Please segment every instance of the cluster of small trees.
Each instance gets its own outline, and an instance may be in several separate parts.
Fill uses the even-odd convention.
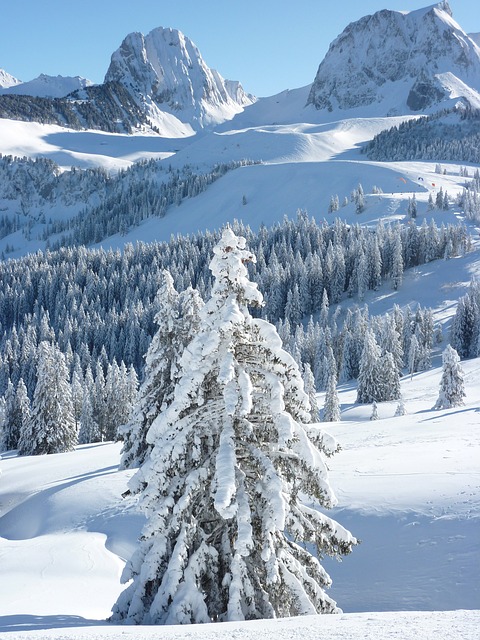
[[[478,222],[480,221],[480,172],[476,169],[473,179],[466,183],[465,189],[463,191],[457,198],[457,205],[464,211],[466,218]]]
[[[453,317],[451,332],[451,345],[458,353],[461,359],[480,356],[480,281],[475,279],[471,282],[469,291],[459,299],[454,318]]]
[[[278,323],[278,329],[286,348],[292,353],[297,361],[312,370],[316,389],[323,390],[333,389],[332,378],[344,382],[354,379],[359,379],[359,402],[383,401],[399,398],[400,377],[404,374],[427,370],[431,367],[431,354],[433,346],[442,340],[441,331],[435,329],[431,310],[418,307],[414,312],[408,307],[402,310],[396,304],[392,313],[381,317],[370,317],[368,306],[348,308],[344,315],[338,307],[333,315],[329,315],[328,301],[325,297],[318,320],[311,318],[306,327],[302,324],[292,327],[287,319]],[[339,325],[342,315],[344,324]],[[384,379],[382,389],[380,379]]]
[[[357,214],[362,213],[365,209],[365,202],[363,186],[360,182],[357,188],[353,190],[350,195],[350,201],[355,203],[355,210]],[[328,213],[332,213],[337,212],[340,208],[340,201],[338,195],[332,195],[329,202]],[[382,193],[381,189],[373,185],[372,189],[372,193]],[[347,196],[345,196],[342,202],[342,208],[348,204],[349,200]]]

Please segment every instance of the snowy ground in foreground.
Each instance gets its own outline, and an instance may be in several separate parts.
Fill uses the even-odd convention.
[[[15,616],[9,617],[3,629],[9,633],[0,633],[0,637],[10,640],[84,640],[116,640],[120,638],[127,640],[151,640],[160,638],[168,640],[317,640],[322,637],[331,640],[390,640],[395,637],[404,640],[477,640],[480,623],[480,612],[463,610],[442,612],[409,612],[354,614],[344,614],[337,616],[311,616],[278,620],[257,621],[241,623],[227,623],[212,625],[193,625],[186,627],[118,627],[105,623],[101,626],[95,621],[80,621],[73,616],[55,616],[51,617]],[[25,628],[35,629],[30,631]]]
[[[346,613],[340,616],[181,629],[162,629],[162,637],[187,638],[243,637],[317,638],[324,628],[330,638],[387,638],[401,629],[401,638],[478,638],[479,611],[438,612],[442,610],[480,609],[479,563],[480,491],[480,358],[464,362],[467,396],[465,407],[433,412],[441,371],[437,368],[401,380],[408,416],[394,418],[396,403],[381,403],[379,421],[369,422],[371,407],[355,405],[355,388],[346,385],[340,389],[343,422],[326,425],[344,449],[330,461],[331,480],[340,502],[333,515],[363,541],[342,563],[324,561],[334,581],[331,593]],[[35,638],[74,638],[153,637],[154,629],[113,628],[103,623],[121,589],[119,578],[124,559],[131,553],[144,520],[131,503],[120,498],[131,472],[117,472],[120,444],[105,444],[80,446],[75,453],[18,458],[13,454],[2,454],[0,484],[0,630],[12,640],[28,635]],[[412,613],[421,610],[437,613]]]

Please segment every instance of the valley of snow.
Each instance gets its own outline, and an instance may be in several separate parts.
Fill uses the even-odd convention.
[[[438,224],[452,222],[457,219],[455,212],[425,212],[430,191],[435,196],[441,186],[452,198],[462,190],[465,180],[459,176],[459,163],[444,163],[448,175],[435,174],[435,162],[372,162],[360,153],[360,146],[382,130],[399,124],[406,117],[337,119],[338,114],[329,122],[310,107],[300,114],[307,122],[298,122],[298,98],[293,91],[289,97],[277,104],[273,98],[263,99],[270,105],[272,121],[277,114],[284,124],[244,126],[257,113],[259,118],[266,116],[260,107],[261,100],[231,122],[232,129],[199,134],[186,138],[163,138],[146,134],[131,136],[93,131],[73,131],[54,126],[0,119],[0,153],[7,155],[50,158],[66,171],[73,166],[83,168],[97,166],[115,172],[143,158],[162,158],[165,166],[180,169],[187,165],[200,172],[207,172],[217,163],[246,159],[261,162],[229,171],[196,197],[184,199],[180,206],[171,205],[164,216],[149,218],[123,235],[115,235],[100,242],[103,247],[122,248],[126,242],[168,241],[172,234],[187,234],[219,228],[228,221],[240,220],[256,231],[262,224],[269,226],[286,216],[294,218],[300,209],[320,220],[332,221],[337,216],[349,223],[374,224],[380,220],[405,219],[409,197],[415,192],[421,214],[417,222],[435,217]],[[0,252],[10,245],[9,257],[17,257],[47,246],[38,239],[42,228],[33,227],[30,241],[19,231],[0,240]],[[366,210],[358,216],[351,202],[334,214],[326,214],[331,196],[338,195],[341,203],[360,183],[366,195]],[[55,203],[42,205],[40,213],[53,220],[69,219],[72,211]],[[21,212],[19,201],[0,200],[1,211]],[[384,193],[371,194],[375,186]]]

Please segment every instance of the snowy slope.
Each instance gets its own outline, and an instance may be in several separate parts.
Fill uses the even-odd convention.
[[[132,136],[94,132],[69,131],[59,127],[0,119],[0,153],[29,157],[46,156],[59,163],[63,168],[100,166],[113,172],[127,167],[140,158],[165,158],[164,163],[178,169],[188,164],[196,171],[209,171],[216,163],[247,158],[262,163],[230,171],[195,198],[184,200],[180,206],[172,205],[163,218],[150,218],[123,236],[113,236],[101,242],[104,247],[122,247],[126,242],[168,240],[172,234],[218,229],[226,222],[239,219],[257,230],[261,222],[269,226],[287,215],[293,218],[301,208],[319,220],[333,218],[327,213],[330,197],[337,194],[342,202],[361,182],[366,196],[366,211],[359,216],[351,203],[334,214],[350,223],[373,224],[382,219],[405,219],[409,199],[415,192],[419,206],[418,225],[436,215],[438,224],[457,221],[460,211],[426,212],[429,193],[434,197],[441,186],[452,199],[463,189],[464,181],[458,163],[444,163],[447,175],[435,174],[435,162],[372,162],[359,152],[359,146],[380,131],[401,122],[404,118],[353,118],[344,120],[334,119],[323,123],[309,122],[242,127],[180,139],[167,139],[152,135]],[[0,240],[0,252],[8,244],[14,246],[13,257],[43,247],[34,238],[29,242],[18,232]],[[47,204],[41,210],[55,219],[71,216],[68,211],[55,203]],[[12,200],[0,203],[3,211],[21,211],[20,201]],[[374,186],[381,189],[383,194],[372,194]]]
[[[53,76],[42,74],[35,79],[25,82],[16,83],[9,86],[3,85],[7,88],[0,89],[0,94],[5,94],[26,95],[40,97],[61,98],[76,90],[92,85],[90,80],[77,76],[73,77],[69,76]]]
[[[26,156],[31,158],[48,157],[62,168],[69,169],[73,166],[81,168],[98,167],[114,172],[127,167],[137,160],[148,158],[168,158],[182,146],[182,140],[161,138],[155,135],[143,135],[133,136],[95,131],[74,131],[59,126],[12,120],[0,119],[0,154],[21,157]]]

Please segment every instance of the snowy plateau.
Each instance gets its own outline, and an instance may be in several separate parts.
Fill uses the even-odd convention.
[[[480,48],[453,19],[447,2],[409,13],[384,11],[351,24],[332,44],[311,85],[257,100],[206,66],[195,46],[177,30],[158,28],[147,35],[129,34],[113,57],[105,82],[131,90],[132,105],[146,116],[132,134],[9,117],[0,117],[0,254],[13,265],[38,252],[72,245],[67,235],[104,211],[125,210],[124,194],[136,194],[136,187],[148,184],[153,193],[190,177],[212,176],[195,194],[176,195],[157,213],[149,212],[87,242],[88,248],[112,253],[134,246],[217,230],[239,220],[255,234],[305,211],[320,224],[336,220],[373,230],[385,224],[411,225],[412,198],[416,204],[416,226],[463,224],[470,238],[467,251],[446,259],[436,259],[403,271],[402,285],[394,289],[388,279],[359,298],[345,294],[329,310],[339,320],[350,310],[367,304],[371,318],[418,306],[430,309],[439,337],[433,347],[430,368],[402,375],[400,386],[406,415],[396,415],[397,400],[378,403],[378,419],[371,421],[372,405],[358,403],[355,379],[338,384],[341,419],[321,426],[339,442],[341,450],[328,461],[330,482],[339,502],[329,513],[362,542],[340,562],[321,559],[333,582],[330,592],[343,614],[177,627],[119,626],[105,622],[123,587],[119,577],[137,545],[145,520],[133,497],[122,497],[134,470],[119,470],[121,442],[79,444],[74,452],[20,457],[15,450],[0,452],[0,638],[12,640],[63,639],[158,638],[211,640],[215,638],[333,640],[477,640],[480,634],[480,356],[462,359],[466,394],[463,406],[435,409],[442,372],[442,353],[448,343],[459,300],[469,292],[472,280],[480,280],[480,202],[473,216],[467,215],[462,197],[466,184],[480,169],[480,160],[434,155],[375,160],[362,150],[380,132],[429,117],[454,148],[465,110],[480,108]],[[80,102],[97,99],[87,80],[42,77],[27,84],[32,96],[50,96]],[[0,69],[0,97],[22,95],[22,83]],[[432,206],[440,191],[449,195],[449,207]],[[395,66],[413,50],[404,74]],[[362,184],[362,208],[351,196]],[[329,213],[335,194],[343,205]],[[324,404],[326,391],[317,391],[318,407]],[[480,135],[478,114],[471,135]],[[174,49],[182,53],[174,64]],[[353,53],[356,67],[348,67]]]

